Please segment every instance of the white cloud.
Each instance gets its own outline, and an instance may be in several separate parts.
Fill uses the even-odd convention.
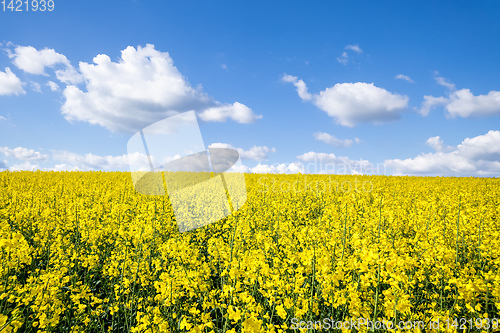
[[[399,79],[407,81],[411,83],[415,83],[414,82],[409,76],[401,74],[398,74],[395,78],[395,79]]]
[[[16,46],[14,52],[9,56],[13,58],[13,63],[20,69],[30,74],[39,75],[48,75],[45,71],[46,67],[53,68],[59,65],[63,65],[63,69],[59,69],[55,70],[56,77],[61,81],[65,83],[77,83],[81,82],[81,78],[77,72],[66,57],[59,53],[55,52],[55,50],[46,48],[41,50],[38,50],[31,46]]]
[[[45,67],[50,67],[59,64],[69,65],[68,59],[63,55],[56,52],[52,49],[48,49],[46,48],[40,51],[30,46],[17,46],[14,53],[12,55],[14,64],[20,69],[30,74],[43,75],[47,75],[45,72]]]
[[[452,91],[456,89],[454,84],[447,79],[438,75],[440,74],[436,71],[435,74],[435,79],[438,84],[447,88]]]
[[[346,65],[348,61],[349,58],[347,52],[344,51],[339,59],[339,57],[337,57],[337,61],[344,65]]]
[[[440,76],[436,76],[435,79],[439,84],[446,87],[450,90],[447,95],[447,97],[442,97],[424,96],[420,112],[423,116],[429,115],[428,114],[432,108],[439,105],[443,105],[447,116],[453,118],[460,117],[464,118],[475,117],[482,117],[500,115],[500,91],[491,91],[485,95],[479,95],[475,96],[469,89],[456,90],[455,85],[448,80]],[[434,73],[437,75],[440,73],[436,72]]]
[[[59,171],[80,171],[80,169],[78,167],[65,164],[56,164],[54,168],[50,169],[46,169],[48,170]]]
[[[38,82],[32,82],[30,83],[33,90],[34,91],[38,93],[42,93],[41,86]]]
[[[469,89],[463,89],[454,92],[449,96],[447,105],[446,106],[446,110],[451,117],[461,117],[465,118],[479,116],[485,116],[500,115],[500,91],[491,91],[486,95],[482,95],[474,96]]]
[[[356,53],[360,54],[363,52],[361,48],[360,48],[358,44],[353,44],[355,45],[350,44],[345,46],[345,50],[349,50],[353,51]],[[340,57],[337,57],[337,61],[344,65],[345,65],[348,63],[349,59],[349,54],[345,51],[344,51]]]
[[[20,164],[16,164],[10,167],[9,170],[12,171],[33,171],[41,168],[40,167],[38,164],[32,164],[27,161],[23,162],[25,163]]]
[[[330,116],[336,119],[337,123],[343,126],[354,127],[356,124],[365,122],[377,124],[395,120],[400,118],[400,114],[408,105],[408,97],[392,93],[382,88],[377,87],[372,83],[365,83],[361,82],[353,83],[339,83],[332,87],[326,89],[318,94],[311,95],[307,92],[307,88],[304,82],[296,77],[284,74],[283,81],[292,83],[296,86],[300,97],[304,100],[309,100],[320,109],[324,111]]]
[[[263,115],[255,115],[251,109],[245,105],[238,102],[232,104],[222,104],[217,101],[216,106],[208,108],[203,111],[199,114],[200,118],[205,121],[222,122],[226,121],[227,119],[231,119],[237,122],[242,123],[252,123],[257,119],[261,119]]]
[[[23,88],[23,84],[19,78],[9,69],[11,68],[6,67],[4,72],[0,71],[0,95],[18,95],[26,93]]]
[[[52,155],[54,161],[63,162],[55,166],[60,170],[70,170],[74,169],[83,170],[108,170],[129,169],[129,164],[136,166],[141,166],[147,170],[149,167],[147,156],[139,153],[135,153],[130,155],[126,154],[119,156],[102,156],[91,154],[82,155],[65,151],[55,151]]]
[[[56,83],[52,81],[48,81],[47,84],[47,86],[49,86],[52,92],[53,91],[58,91],[59,89],[59,85]]]
[[[427,144],[433,148],[436,152],[440,152],[449,151],[453,149],[453,147],[444,145],[443,140],[441,140],[439,136],[434,136],[436,137],[430,137],[426,142]]]
[[[386,165],[390,168],[394,169],[396,174],[435,174],[450,175],[466,173],[472,173],[475,171],[475,167],[467,160],[457,154],[457,152],[446,153],[440,152],[432,153],[422,154],[416,157],[403,160],[399,159],[387,160]]]
[[[282,79],[284,82],[291,83],[297,88],[297,91],[300,98],[306,101],[310,100],[312,97],[312,95],[308,93],[307,88],[307,87],[304,81],[300,79],[300,80],[295,76],[284,74],[283,78]]]
[[[426,95],[425,97],[424,95],[424,101],[419,112],[420,112],[422,116],[427,116],[432,108],[439,105],[444,105],[449,101],[444,97],[435,97]]]
[[[130,46],[121,52],[121,58],[115,63],[105,54],[96,55],[93,60],[93,64],[80,62],[79,69],[86,85],[86,92],[71,84],[65,88],[63,93],[66,100],[62,108],[63,113],[67,120],[71,121],[75,120],[84,121],[102,126],[116,132],[134,132],[152,123],[180,112],[196,110],[204,121],[224,121],[231,119],[240,123],[250,123],[262,117],[253,113],[251,109],[241,103],[225,104],[218,102],[202,91],[201,87],[194,89],[173,64],[173,60],[168,53],[155,50],[154,45],[148,44],[148,46],[135,48]]]
[[[17,158],[15,159],[26,161],[44,161],[48,159],[48,155],[44,154],[43,154],[32,149],[28,149],[23,147],[19,147],[12,149],[11,149],[7,147],[0,147],[0,152],[4,154],[5,156],[10,157]]]
[[[318,140],[337,147],[347,147],[351,146],[354,142],[358,143],[361,141],[357,138],[353,139],[355,140],[349,139],[339,139],[337,138],[333,135],[323,132],[317,132],[313,134],[316,140],[317,139]]]
[[[385,170],[379,170],[379,166],[375,166],[367,160],[351,160],[350,158],[342,156],[337,156],[332,153],[320,153],[311,151],[298,156],[296,157],[301,161],[307,163],[304,170],[308,173],[331,173],[354,174],[385,174]]]
[[[461,154],[463,156],[469,159],[477,160],[492,161],[500,162],[500,130],[490,130],[487,134],[478,136],[471,138],[467,138],[459,145],[457,147]]]
[[[0,120],[6,120],[6,118],[1,116],[0,115]]]
[[[413,158],[409,158],[404,160],[398,159],[386,160],[385,163],[388,167],[393,169],[396,174],[409,174],[440,175],[457,176],[472,175],[487,176],[500,175],[500,131],[492,130],[487,133],[473,138],[467,138],[460,144],[454,148],[436,149],[436,153],[421,154]],[[428,139],[428,143],[439,148],[443,146],[442,141],[437,137]],[[452,149],[449,153],[445,151]]]
[[[272,153],[276,152],[276,148],[270,148],[266,146],[254,146],[248,150],[245,150],[241,148],[236,148],[229,144],[223,143],[214,143],[210,145],[209,144],[209,148],[231,148],[237,150],[239,154],[242,159],[260,161],[268,159],[268,153]]]
[[[293,163],[285,164],[286,163],[271,165],[263,164],[259,164],[254,167],[249,169],[250,172],[255,173],[278,173],[282,174],[297,173],[304,173],[304,168],[301,162],[294,162]]]
[[[352,50],[356,52],[357,53],[361,53],[363,52],[361,48],[360,48],[358,44],[354,44],[356,45],[348,45],[344,48],[347,50]]]

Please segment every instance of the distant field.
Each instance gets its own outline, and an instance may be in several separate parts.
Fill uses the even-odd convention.
[[[245,175],[248,195],[245,205],[227,218],[192,231],[179,233],[168,196],[145,196],[135,192],[129,172],[0,172],[0,332],[7,332],[254,332],[292,332],[294,328],[328,328],[344,322],[367,323],[358,330],[369,330],[368,320],[372,323],[423,323],[427,325],[440,320],[440,327],[455,331],[462,325],[493,329],[500,318],[500,178],[445,178],[323,175]]]

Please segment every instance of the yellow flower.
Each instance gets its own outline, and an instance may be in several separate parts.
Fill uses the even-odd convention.
[[[229,319],[234,321],[236,322],[240,320],[241,316],[241,310],[238,309],[233,306],[229,306],[231,307],[228,307]]]
[[[248,317],[242,324],[243,328],[242,332],[255,333],[260,332],[260,330],[261,326],[259,321],[252,317]]]
[[[281,318],[285,320],[287,317],[287,313],[283,306],[284,305],[279,305],[276,307],[277,313]]]
[[[8,319],[8,316],[4,315],[5,314],[0,314],[0,328],[2,328],[6,323]]]

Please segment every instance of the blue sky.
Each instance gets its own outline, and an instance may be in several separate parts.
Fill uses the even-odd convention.
[[[136,131],[177,112],[196,110],[205,145],[233,147],[239,150],[245,172],[337,172],[360,173],[468,176],[498,176],[500,172],[500,46],[496,41],[500,35],[500,3],[492,1],[386,2],[362,1],[343,2],[325,1],[84,1],[55,1],[53,11],[22,12],[0,11],[0,169],[109,170],[127,170],[127,142]]]

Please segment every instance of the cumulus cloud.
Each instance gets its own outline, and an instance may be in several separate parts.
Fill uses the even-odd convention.
[[[398,79],[407,81],[411,83],[415,83],[414,82],[409,76],[401,74],[397,74],[399,75],[396,75],[395,79]]]
[[[435,153],[431,153],[421,154],[413,158],[403,159],[394,159],[385,161],[386,166],[394,170],[395,174],[426,175],[439,175],[462,176],[466,175],[489,176],[500,175],[500,131],[496,130],[492,130],[485,134],[470,138],[466,138],[462,143],[455,147],[447,147],[443,149],[444,145],[442,141],[437,137],[430,138],[427,143],[437,148]]]
[[[0,71],[0,95],[18,95],[27,93],[23,88],[23,84],[19,78],[9,69],[11,68],[6,67],[4,72]]]
[[[0,152],[4,154],[5,156],[10,157],[17,158],[15,159],[26,161],[43,161],[47,160],[49,156],[45,154],[43,154],[32,149],[28,149],[23,147],[19,147],[12,149],[11,149],[7,147],[0,147]]]
[[[105,54],[96,55],[93,60],[93,64],[80,61],[79,70],[85,82],[86,92],[74,85],[68,85],[63,92],[65,99],[62,111],[67,120],[72,121],[77,120],[99,125],[116,132],[133,132],[161,119],[184,111],[195,110],[202,120],[222,122],[229,119],[241,123],[250,123],[262,117],[256,114],[248,107],[241,103],[225,104],[218,102],[202,91],[201,87],[193,88],[187,80],[174,65],[169,53],[156,50],[152,44],[136,48],[130,46],[123,50],[119,62],[114,62]]]
[[[323,132],[317,132],[313,134],[316,140],[317,139],[318,140],[337,147],[347,147],[352,146],[353,142],[358,143],[361,141],[357,138],[353,139],[355,140],[349,139],[339,139],[337,138],[333,135]]]
[[[52,49],[45,48],[41,50],[38,50],[31,46],[16,46],[14,52],[9,55],[13,59],[13,63],[20,69],[27,73],[37,75],[48,75],[45,71],[46,67],[53,68],[60,65],[64,68],[55,70],[56,76],[59,80],[65,83],[77,83],[81,81],[81,78],[77,72],[66,57]]]
[[[487,116],[500,115],[500,91],[491,91],[486,95],[482,95],[474,96],[469,89],[464,89],[453,92],[449,97],[446,106],[446,110],[451,117],[461,117],[466,118],[480,116]]]
[[[237,150],[239,154],[242,159],[260,161],[268,159],[268,153],[272,153],[276,152],[276,148],[270,148],[266,146],[254,146],[248,150],[245,150],[241,148],[236,148],[229,144],[223,143],[214,143],[210,145],[209,144],[209,148],[231,148]]]
[[[332,87],[326,89],[317,94],[312,95],[307,92],[307,87],[304,82],[296,77],[284,74],[282,81],[293,83],[296,87],[300,97],[305,101],[309,101],[335,119],[337,123],[343,126],[353,127],[359,123],[372,123],[377,124],[396,120],[400,118],[400,114],[408,105],[409,97],[392,93],[382,88],[377,87],[372,83],[365,83],[361,82],[353,83],[339,83]]]
[[[436,106],[443,105],[447,116],[451,118],[462,117],[462,118],[481,117],[500,115],[500,91],[491,91],[485,95],[475,95],[468,89],[456,90],[455,85],[444,78],[439,76],[435,78],[438,83],[446,87],[450,90],[446,97],[436,97],[428,95],[424,96],[424,100],[420,109],[420,113],[424,116],[428,115],[431,109]]]

